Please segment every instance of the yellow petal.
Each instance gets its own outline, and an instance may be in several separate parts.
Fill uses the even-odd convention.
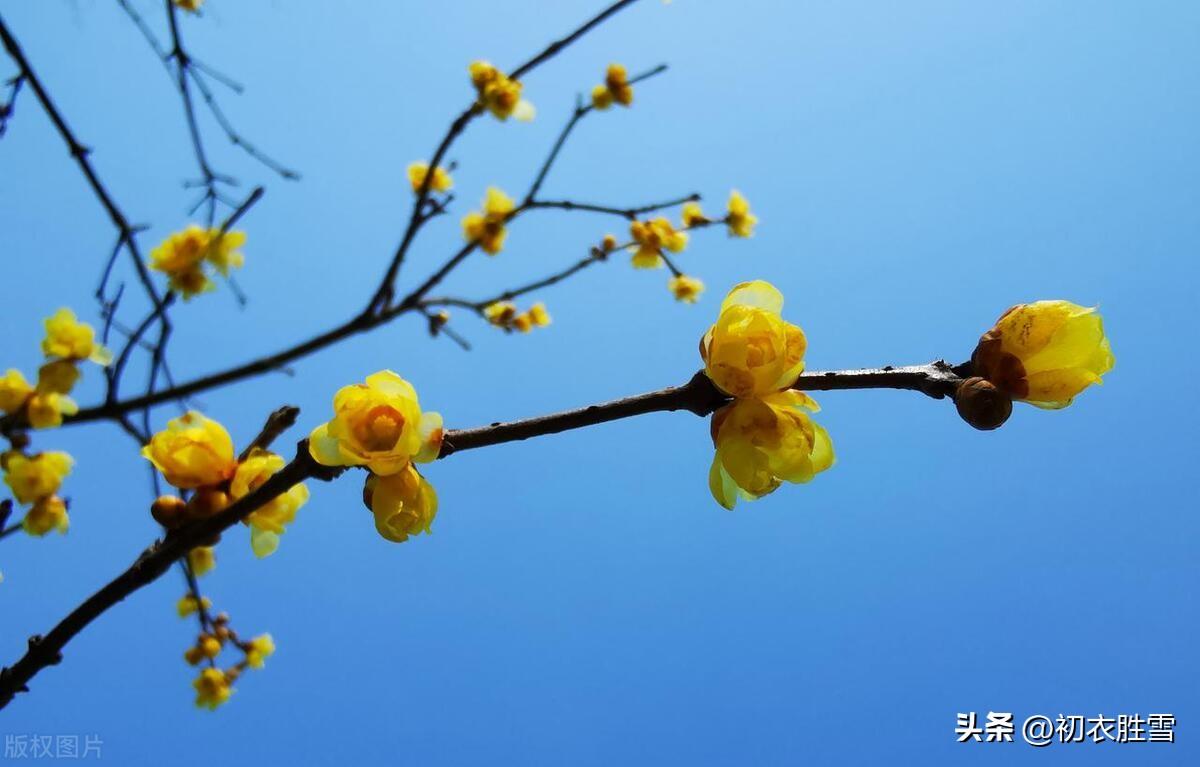
[[[732,479],[724,469],[718,457],[714,455],[709,474],[709,483],[710,491],[717,502],[728,510],[733,510],[737,501],[737,488]]]
[[[748,306],[757,308],[777,314],[782,311],[784,300],[780,291],[768,282],[760,280],[739,283],[729,293],[721,306],[721,313],[732,306]]]
[[[271,555],[277,550],[279,543],[279,535],[273,532],[251,526],[251,544],[254,554],[259,558],[264,558]]]
[[[329,424],[325,423],[315,428],[311,433],[309,439],[309,450],[311,457],[321,465],[330,466],[337,466],[354,465],[352,462],[348,462],[340,447],[339,440],[329,435],[328,430]],[[143,454],[150,458],[144,449]]]
[[[441,450],[444,428],[442,416],[436,412],[424,412],[421,417],[419,432],[421,443],[421,448],[412,460],[421,463],[431,462],[437,458]]]

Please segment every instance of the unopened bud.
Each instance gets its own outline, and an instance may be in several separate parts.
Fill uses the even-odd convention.
[[[210,516],[219,512],[228,506],[229,501],[228,494],[221,490],[209,488],[201,488],[195,493],[188,503],[189,510],[192,516],[199,518]]]
[[[962,419],[975,428],[981,430],[993,430],[1004,424],[1012,413],[1012,399],[989,381],[980,377],[971,377],[961,383],[955,393],[955,401],[957,410]]]
[[[187,516],[186,510],[187,504],[183,499],[172,495],[162,495],[151,505],[151,513],[154,519],[165,528],[173,529],[183,524]]]

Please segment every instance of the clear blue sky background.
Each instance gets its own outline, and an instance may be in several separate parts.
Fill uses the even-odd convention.
[[[664,273],[633,272],[621,258],[541,295],[556,320],[549,330],[512,338],[461,315],[454,323],[477,347],[466,354],[408,318],[259,380],[199,398],[243,445],[278,404],[302,405],[302,432],[327,418],[333,391],[382,367],[400,371],[453,428],[542,413],[682,382],[697,368],[696,342],[730,284],[766,277],[787,295],[786,315],[808,331],[813,369],[964,359],[997,314],[1015,302],[1059,297],[1102,307],[1118,362],[1107,383],[1061,413],[1021,407],[998,433],[972,432],[947,404],[893,391],[831,393],[819,397],[840,461],[816,481],[726,514],[710,500],[705,480],[712,450],[705,421],[668,413],[458,456],[428,469],[443,502],[433,535],[394,546],[376,536],[355,478],[319,487],[273,558],[255,561],[243,528],[228,532],[204,589],[244,633],[273,632],[280,650],[217,714],[195,710],[183,652],[196,629],[173,614],[183,583],[175,571],[104,616],[0,718],[0,733],[99,733],[112,763],[591,764],[1184,764],[1198,759],[1195,469],[1195,266],[1200,236],[1200,7],[1188,2],[660,2],[645,0],[528,78],[526,94],[541,110],[533,125],[479,121],[456,147],[457,210],[424,233],[402,275],[410,287],[458,245],[458,216],[492,184],[523,190],[571,107],[613,59],[636,71],[667,61],[672,71],[638,89],[636,106],[585,120],[546,186],[546,195],[629,205],[699,190],[715,208],[738,186],[764,221],[751,242],[702,232],[680,261],[711,288],[696,307],[671,301]],[[245,311],[224,291],[177,308],[173,363],[188,378],[280,348],[359,311],[397,241],[410,204],[404,165],[429,153],[469,94],[464,67],[478,56],[511,67],[598,9],[599,2],[212,2],[184,30],[196,55],[246,82],[246,95],[221,98],[246,135],[305,174],[301,183],[281,182],[231,148],[205,119],[217,166],[269,190],[246,220]],[[114,2],[5,0],[1,10],[131,219],[151,225],[144,247],[185,224],[194,171],[179,104],[166,75]],[[114,233],[28,91],[0,147],[0,200],[5,308],[0,314],[0,365],[34,369],[41,318],[64,303],[95,319],[91,290]],[[69,536],[0,544],[0,653],[6,663],[155,537],[144,465],[127,437],[108,424],[37,434],[36,445],[75,454]],[[1179,717],[1177,745],[955,745],[955,713],[973,710],[1055,715],[1172,712]],[[545,212],[520,221],[498,259],[473,258],[447,287],[471,298],[559,268],[620,222]],[[101,395],[94,370],[78,393],[85,404]],[[161,32],[159,3],[135,1]]]

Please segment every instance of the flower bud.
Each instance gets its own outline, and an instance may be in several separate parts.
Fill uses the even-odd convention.
[[[155,500],[151,507],[151,513],[154,519],[165,528],[173,529],[183,524],[186,520],[187,503],[181,498],[171,495],[164,495]]]
[[[1012,399],[990,382],[980,377],[971,377],[962,382],[958,387],[954,397],[957,410],[962,419],[975,428],[981,430],[993,430],[1004,424],[1012,413]]]
[[[229,498],[226,492],[213,488],[201,488],[192,496],[187,505],[190,516],[197,518],[208,517],[221,511],[229,505]]]

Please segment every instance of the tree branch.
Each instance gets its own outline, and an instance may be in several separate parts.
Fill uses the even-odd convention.
[[[529,202],[524,205],[524,209],[558,209],[568,211],[585,211],[613,215],[632,220],[643,214],[654,212],[686,203],[699,201],[701,197],[697,192],[686,196],[663,202],[650,204],[638,207],[623,208],[578,202],[570,200],[556,200],[552,201],[538,200]]]
[[[471,121],[482,114],[483,110],[478,102],[474,102],[454,120],[428,162],[429,170],[417,191],[406,230],[376,291],[363,313],[370,314],[383,311],[390,302],[395,290],[395,281],[410,246],[417,232],[427,219],[423,214],[426,206],[435,169],[440,165],[450,147]],[[637,0],[620,0],[614,3],[565,37],[550,44],[546,49],[512,71],[508,76],[513,79],[518,79],[551,58],[605,20]]]
[[[174,531],[142,552],[132,565],[73,610],[44,636],[30,636],[26,653],[12,666],[0,670],[0,709],[7,705],[17,693],[28,691],[27,683],[42,669],[60,662],[62,649],[91,622],[130,595],[158,578],[176,561],[197,545],[203,545],[298,483],[308,479],[333,480],[344,470],[319,465],[309,456],[306,439],[299,442],[295,458],[254,491],[217,514]],[[730,400],[701,371],[683,385],[541,417],[446,432],[439,459],[462,451],[552,434],[653,412],[686,410],[703,417]],[[966,370],[940,361],[921,366],[804,373],[792,387],[802,390],[889,388],[917,391],[935,398],[950,396]],[[262,433],[273,431],[272,418],[294,419],[296,410],[284,408],[270,418]]]
[[[119,242],[125,245],[140,281],[147,295],[156,307],[160,305],[162,300],[152,280],[135,240],[137,228],[131,225],[99,178],[89,158],[90,150],[75,137],[21,48],[0,16],[0,41],[19,69],[19,75],[29,86],[66,145],[73,158],[119,233]]]
[[[590,104],[585,104],[582,97],[577,96],[576,103],[571,115],[556,140],[548,156],[539,170],[524,199],[523,206],[528,206],[536,197],[567,139],[575,127],[582,118],[595,108]],[[643,81],[666,71],[668,67],[665,63],[640,74],[627,81],[630,85]]]

